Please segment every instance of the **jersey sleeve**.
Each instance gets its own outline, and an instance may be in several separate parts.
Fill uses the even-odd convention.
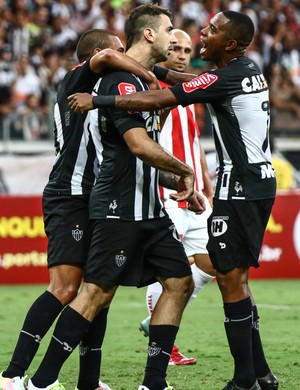
[[[228,95],[228,88],[226,75],[222,74],[216,70],[217,71],[208,71],[196,77],[190,81],[181,84],[177,84],[170,89],[174,94],[176,98],[178,103],[184,107],[191,104],[200,103],[209,103],[212,101],[221,100]]]
[[[117,72],[112,72],[108,73],[103,77],[98,94],[101,95],[126,95],[145,90],[145,85],[137,78],[131,74],[126,72],[119,71]],[[146,128],[145,121],[141,112],[126,111],[115,107],[111,109],[107,109],[119,133],[122,134],[131,128],[140,127]]]
[[[66,78],[65,89],[67,96],[76,92],[86,92],[91,93],[94,86],[99,78],[99,74],[93,72],[90,68],[89,64],[89,60],[81,63],[76,66],[70,71],[67,73]]]

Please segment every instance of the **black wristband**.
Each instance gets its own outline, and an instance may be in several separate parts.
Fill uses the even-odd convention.
[[[154,73],[158,80],[163,81],[166,79],[168,73],[168,69],[155,65],[153,69],[153,73]]]
[[[115,96],[105,96],[102,95],[98,96],[94,96],[92,99],[92,103],[94,108],[107,107],[114,107],[115,105]]]

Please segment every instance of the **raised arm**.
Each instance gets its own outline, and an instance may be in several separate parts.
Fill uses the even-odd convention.
[[[196,77],[198,75],[192,74],[179,72],[169,69],[164,68],[159,66],[154,66],[153,72],[157,78],[158,79],[165,82],[170,85],[174,85],[178,83],[181,83],[190,81]]]
[[[100,74],[106,69],[123,70],[134,74],[139,77],[152,86],[154,84],[156,84],[156,79],[155,75],[132,58],[121,52],[108,48],[101,51],[94,55],[90,60],[90,68],[96,73]]]

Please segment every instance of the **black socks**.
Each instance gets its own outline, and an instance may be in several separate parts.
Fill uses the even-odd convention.
[[[47,351],[38,369],[32,378],[33,384],[37,387],[46,387],[54,382],[58,379],[58,375],[62,366],[72,352],[84,338],[85,335],[91,323],[69,306],[67,306],[62,313],[57,322]]]
[[[169,325],[149,325],[149,337],[148,356],[143,384],[150,389],[163,390],[166,386],[166,373],[168,365],[172,350],[176,337],[179,328],[175,326]]]
[[[234,374],[233,381],[239,386],[249,388],[253,385],[256,379],[253,366],[252,343],[252,303],[251,303],[250,297],[238,302],[228,303],[224,303],[225,321],[225,329],[231,353],[234,359]]]
[[[45,291],[32,305],[27,314],[17,343],[10,363],[7,369],[3,372],[3,376],[11,378],[17,376],[23,376],[31,363],[39,347],[41,339],[43,338],[52,325],[54,321],[64,307],[58,299],[48,291]]]
[[[263,377],[265,376],[271,371],[266,360],[264,353],[259,331],[259,318],[257,308],[256,306],[253,306],[253,313],[252,336],[252,346],[254,366],[255,372],[257,377]]]
[[[84,338],[80,343],[79,347],[80,357],[80,369],[77,387],[80,390],[90,390],[99,388],[98,382],[99,382],[101,362],[102,353],[101,349],[103,341],[105,334],[107,322],[108,308],[101,311],[95,318],[91,324]]]

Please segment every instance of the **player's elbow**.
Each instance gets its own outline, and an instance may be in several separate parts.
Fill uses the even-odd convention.
[[[102,50],[92,57],[90,61],[90,65],[91,69],[95,72],[100,73],[106,68],[109,67],[112,62],[115,55],[115,50],[108,48]]]
[[[131,143],[129,147],[130,150],[132,154],[133,154],[137,157],[141,159],[143,159],[143,157],[145,153],[144,148],[143,146],[138,144],[139,143]]]
[[[106,64],[110,64],[115,56],[116,51],[112,49],[108,48],[101,50],[100,54],[102,58],[102,62]]]

